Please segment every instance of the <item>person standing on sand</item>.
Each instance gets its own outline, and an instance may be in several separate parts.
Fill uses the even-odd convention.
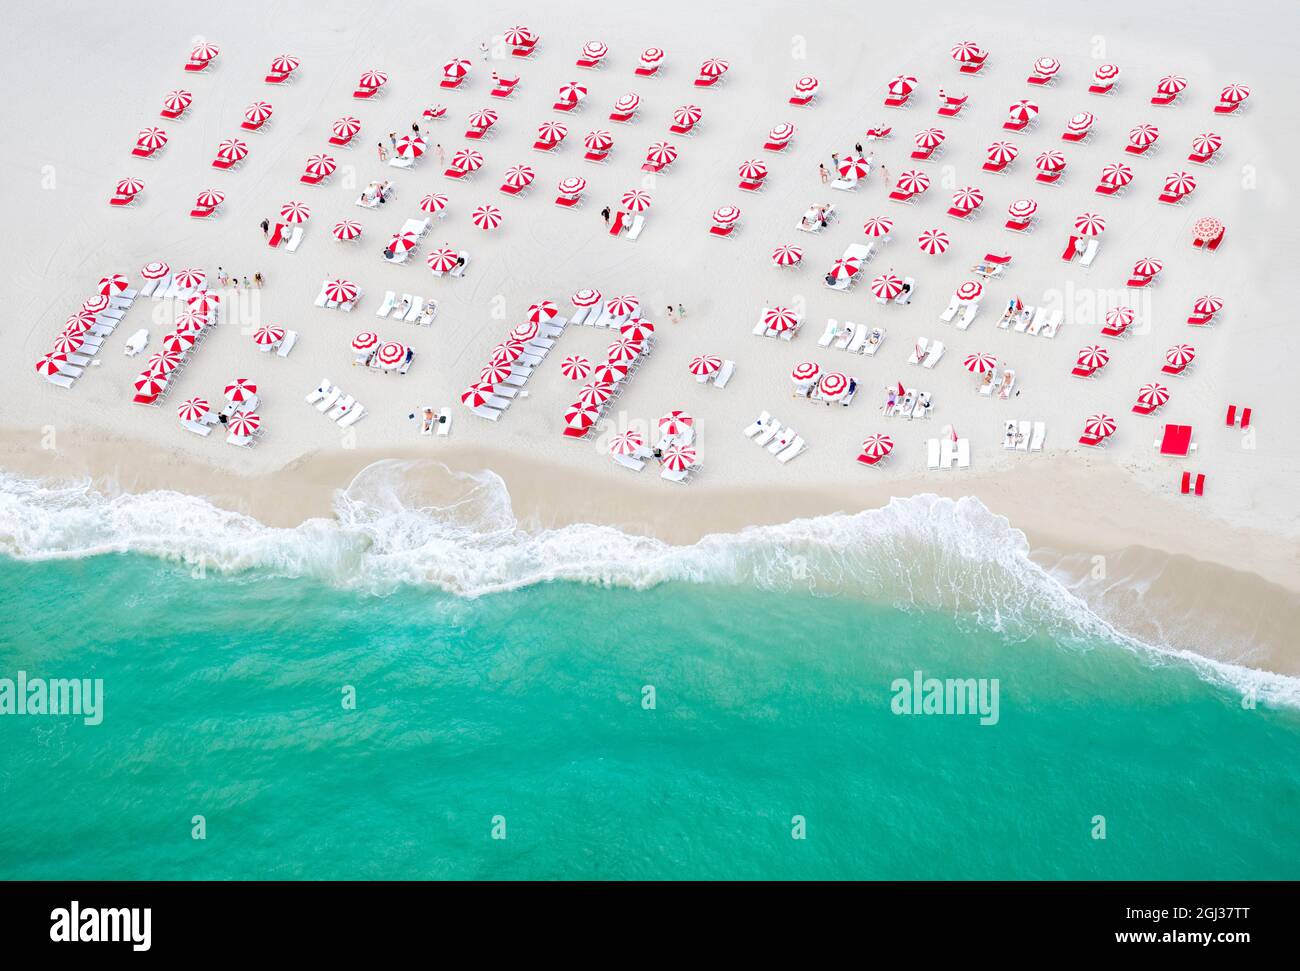
[[[888,189],[890,182],[887,166],[882,162],[880,167],[881,171],[881,176],[884,186]]]
[[[601,214],[607,226],[609,224],[611,217],[611,210],[608,205],[601,210]]]
[[[229,278],[223,267],[219,266],[217,272],[217,281],[219,286],[223,287],[227,285],[229,281]]]
[[[863,155],[863,145],[858,141],[855,145],[855,152],[859,157]]]
[[[828,171],[823,163],[819,163],[819,176],[822,184],[827,184],[829,181],[829,175]]]
[[[255,273],[253,278],[254,284],[258,289],[262,288],[264,282],[261,272]]]
[[[260,226],[264,234],[264,238],[269,238],[269,220],[264,218],[261,222]]]
[[[379,160],[382,162],[387,162],[388,158],[387,152],[380,141],[377,145]]]
[[[421,133],[418,123],[413,122],[411,127],[414,134],[417,138],[420,137]]]
[[[439,164],[440,165],[444,164],[444,150],[440,143],[436,143],[435,149]]]
[[[487,62],[489,53],[489,47],[486,41],[481,41],[479,45],[482,60]]]
[[[687,316],[686,311],[683,304],[679,303],[677,306],[677,312],[679,317],[683,319]]]
[[[396,144],[397,138],[395,132],[390,132],[389,135],[391,147],[394,152],[396,149]]]
[[[670,304],[667,309],[667,313],[671,323],[675,324],[680,323],[674,307]]]

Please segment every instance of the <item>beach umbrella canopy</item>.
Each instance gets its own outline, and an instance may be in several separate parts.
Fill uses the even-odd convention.
[[[897,183],[897,187],[900,191],[914,194],[924,192],[929,188],[930,182],[929,176],[918,170],[906,170],[900,174]]]
[[[1193,139],[1192,144],[1193,151],[1199,155],[1206,156],[1211,155],[1222,147],[1222,138],[1218,134],[1211,132],[1206,132],[1198,135]]]
[[[1168,75],[1163,77],[1158,81],[1157,88],[1158,92],[1165,95],[1174,95],[1185,89],[1187,85],[1187,78],[1175,75]]]
[[[1027,123],[1039,114],[1039,105],[1027,99],[1022,99],[1009,106],[1008,112],[1011,121],[1018,123]]]
[[[674,122],[681,127],[689,127],[699,122],[702,116],[702,109],[695,105],[688,104],[681,106],[674,110],[673,115]]]
[[[473,210],[471,214],[471,221],[479,228],[485,230],[492,230],[498,228],[501,224],[503,219],[501,209],[489,204],[483,204]]]
[[[133,177],[127,177],[118,181],[116,185],[116,191],[119,196],[134,196],[144,189],[144,183],[140,180]]]
[[[958,299],[964,302],[969,302],[979,298],[983,293],[983,285],[977,281],[966,281],[961,284],[955,292]]]
[[[866,236],[873,238],[882,238],[887,236],[892,232],[894,225],[894,221],[888,217],[870,217],[864,224],[864,232]]]
[[[713,221],[718,224],[724,226],[730,225],[736,222],[741,216],[741,212],[738,207],[731,205],[726,205],[715,210],[713,214]]]
[[[842,397],[848,390],[850,383],[848,376],[842,372],[832,371],[823,375],[818,384],[818,389],[823,396],[830,399],[836,399]]]
[[[858,257],[849,256],[837,259],[828,274],[833,280],[838,281],[854,277],[861,269],[862,263]]]
[[[217,155],[221,159],[232,162],[240,161],[248,155],[248,145],[241,140],[232,138],[221,141],[218,146]]]
[[[207,326],[208,322],[206,315],[192,311],[185,311],[178,316],[173,324],[175,332],[182,334],[195,334],[201,331]]]
[[[557,97],[557,101],[566,102],[575,104],[586,97],[588,93],[587,87],[575,81],[570,81],[560,86]]]
[[[82,347],[85,342],[81,336],[65,332],[60,334],[56,337],[52,346],[52,353],[66,355],[75,353]]]
[[[220,49],[215,45],[205,42],[201,42],[192,49],[190,57],[191,61],[198,62],[207,62],[212,60],[219,55]]]
[[[505,43],[513,47],[521,47],[529,45],[533,39],[532,33],[527,27],[521,26],[514,26],[507,30],[504,35]]]
[[[602,295],[600,291],[592,289],[581,289],[575,293],[571,299],[571,303],[576,307],[589,307],[594,306],[602,301]]]
[[[653,336],[655,329],[653,323],[643,320],[634,320],[620,325],[620,334],[627,339],[639,342],[644,342]]]
[[[701,63],[700,72],[701,76],[715,77],[719,77],[725,73],[729,68],[729,62],[723,59],[711,58]]]
[[[169,380],[163,375],[146,371],[138,375],[132,385],[140,396],[150,398],[157,398],[166,388]]]
[[[788,123],[782,123],[773,127],[769,132],[769,141],[780,144],[790,140],[795,132],[795,125]]]
[[[819,79],[812,75],[799,78],[794,84],[794,90],[797,94],[805,96],[813,94],[817,91],[820,85]]]
[[[586,148],[593,152],[600,152],[609,150],[613,145],[614,140],[611,131],[598,129],[589,132],[585,135],[583,141]]]
[[[1166,191],[1180,196],[1189,193],[1195,189],[1197,184],[1194,176],[1187,172],[1175,172],[1167,176],[1164,185]]]
[[[655,47],[649,47],[644,49],[641,55],[640,62],[642,66],[649,68],[661,63],[665,55],[665,50]]]
[[[192,102],[194,96],[188,91],[180,89],[171,92],[164,98],[164,106],[170,112],[177,113],[182,112],[187,109]]]
[[[989,162],[994,165],[1005,165],[1013,161],[1019,155],[1019,147],[1013,143],[1005,141],[994,141],[985,152]]]
[[[756,182],[765,179],[768,173],[768,168],[766,164],[760,160],[750,159],[741,163],[738,171],[740,178],[752,182]]]
[[[1150,277],[1154,276],[1161,272],[1163,268],[1163,264],[1159,261],[1149,258],[1143,258],[1134,263],[1133,272],[1134,276]]]
[[[609,449],[611,453],[616,455],[631,456],[646,446],[644,440],[639,431],[629,430],[614,436],[609,442]]]
[[[591,375],[592,379],[603,382],[615,383],[626,377],[628,373],[628,368],[626,364],[608,361],[594,368]]]
[[[799,363],[795,366],[791,373],[792,380],[797,384],[804,385],[809,384],[816,380],[820,376],[821,370],[820,366],[814,362],[807,361]]]
[[[382,367],[388,369],[395,368],[404,363],[407,355],[407,346],[399,341],[389,341],[380,345],[375,353],[375,362]]]
[[[147,264],[140,270],[142,278],[152,280],[161,279],[170,273],[170,268],[169,264],[159,261],[155,261]]]
[[[613,396],[613,384],[593,381],[582,386],[579,391],[577,399],[580,404],[595,408],[603,404]]]
[[[211,410],[209,402],[204,398],[195,396],[185,401],[178,408],[178,416],[181,421],[198,421],[205,417]]]
[[[471,408],[478,408],[487,403],[495,389],[493,385],[480,382],[471,385],[461,394],[461,401]]]
[[[1112,81],[1120,75],[1120,69],[1116,64],[1108,63],[1098,67],[1094,73],[1094,81],[1099,84],[1104,84]]]
[[[526,316],[528,321],[535,325],[553,320],[558,316],[559,312],[556,304],[548,300],[543,300],[529,306]]]
[[[953,46],[950,53],[953,59],[961,64],[981,60],[987,56],[984,50],[976,43],[972,41],[962,41]]]
[[[1135,318],[1134,309],[1126,307],[1119,307],[1109,310],[1105,317],[1106,323],[1113,328],[1122,329],[1130,326]]]
[[[195,268],[186,268],[177,272],[174,279],[175,284],[182,289],[197,289],[203,287],[207,281],[206,273]]]
[[[677,472],[684,472],[696,463],[697,453],[692,447],[680,445],[674,445],[665,449],[661,457],[661,464],[670,471]]]
[[[909,96],[915,88],[917,84],[917,79],[915,76],[901,75],[896,76],[888,83],[887,90],[890,95],[896,97],[902,97]]]
[[[442,69],[444,78],[449,79],[456,79],[465,77],[469,72],[472,62],[464,58],[453,58],[444,64]]]
[[[254,332],[253,337],[254,343],[260,346],[271,346],[279,343],[284,339],[286,332],[284,328],[273,325],[268,325],[259,328]]]
[[[480,168],[484,163],[484,158],[482,154],[472,149],[459,149],[451,156],[451,167],[463,172],[474,171]]]
[[[458,264],[458,252],[444,245],[433,251],[427,256],[426,261],[431,270],[444,273],[452,271]]]
[[[862,453],[868,457],[877,460],[884,457],[892,452],[894,444],[889,436],[878,434],[872,434],[862,441]]]
[[[1086,212],[1077,216],[1074,223],[1075,230],[1082,236],[1098,236],[1106,230],[1106,222],[1100,215]]]
[[[1194,304],[1193,309],[1196,314],[1207,316],[1211,316],[1217,313],[1223,306],[1223,300],[1217,296],[1207,295],[1198,298]]]
[[[322,177],[332,174],[337,168],[336,162],[330,155],[319,153],[308,157],[304,170],[310,175]]]
[[[86,299],[81,306],[81,310],[96,315],[107,309],[111,303],[109,296],[104,293],[97,293],[96,295]]]
[[[856,179],[864,178],[869,174],[870,168],[869,164],[865,158],[850,155],[841,159],[837,167],[841,177]]]
[[[1140,124],[1129,130],[1128,140],[1135,148],[1144,148],[1152,144],[1159,138],[1160,132],[1159,127],[1149,124]]]
[[[418,238],[413,232],[407,231],[395,234],[390,240],[387,248],[395,252],[408,252],[413,249],[418,245]]]
[[[877,297],[884,300],[891,300],[895,298],[902,292],[903,280],[892,273],[885,273],[873,279],[871,283],[871,291]]]
[[[263,123],[271,117],[273,113],[273,107],[270,103],[263,101],[256,101],[249,105],[245,111],[245,117],[248,122],[255,125]]]
[[[580,402],[572,404],[565,414],[565,422],[567,427],[577,430],[584,431],[592,427],[600,417],[597,410]]]
[[[1056,150],[1050,150],[1040,153],[1035,160],[1035,165],[1040,171],[1048,173],[1062,171],[1066,166],[1066,160],[1063,154]]]
[[[621,295],[613,298],[607,302],[607,310],[614,317],[625,317],[635,314],[640,308],[639,300],[635,297],[630,295]]]
[[[637,109],[641,102],[641,98],[634,93],[628,93],[619,97],[614,104],[614,110],[619,113],[624,114],[631,112]]]
[[[630,212],[645,212],[650,208],[652,200],[650,195],[643,190],[633,189],[624,193],[621,198],[621,205]]]
[[[53,352],[45,355],[37,361],[35,367],[37,372],[45,376],[50,376],[60,373],[63,368],[69,364],[66,354],[61,352]]]
[[[548,121],[540,125],[537,130],[540,140],[549,143],[557,143],[564,139],[567,135],[568,127],[559,122],[553,121]]]
[[[976,187],[968,186],[955,192],[952,198],[953,207],[968,211],[972,211],[978,208],[984,202],[984,193]]]
[[[373,332],[361,332],[354,337],[351,346],[354,351],[361,353],[371,350],[379,344],[380,340],[379,335]]]
[[[343,220],[332,226],[332,232],[335,238],[341,240],[352,240],[358,238],[362,235],[362,227],[360,223],[350,220]]]
[[[421,210],[430,213],[437,213],[446,209],[449,202],[448,196],[442,194],[432,193],[424,196],[421,200],[419,205]]]
[[[1220,99],[1221,103],[1228,104],[1236,104],[1245,100],[1249,97],[1251,92],[1249,86],[1237,83],[1230,83],[1223,88],[1221,92]]]
[[[649,147],[646,158],[650,163],[662,166],[669,164],[675,160],[678,154],[677,150],[672,144],[665,142],[656,142]]]
[[[950,244],[950,238],[947,233],[937,229],[931,229],[922,232],[917,239],[921,251],[929,255],[940,255],[946,251]]]
[[[271,64],[271,70],[276,73],[283,74],[291,73],[299,67],[300,63],[300,59],[295,56],[285,54],[281,54],[274,58]]]
[[[775,307],[765,311],[762,318],[763,323],[770,329],[780,332],[792,330],[798,325],[798,317],[794,311],[783,307]]]
[[[206,316],[218,308],[219,298],[208,290],[202,290],[189,298],[187,302],[188,308],[192,311]]]
[[[1099,345],[1093,345],[1082,348],[1077,358],[1077,364],[1082,367],[1094,369],[1103,367],[1109,362],[1109,350]]]
[[[937,148],[945,140],[946,136],[943,130],[938,128],[929,128],[919,131],[914,137],[914,141],[918,148],[924,150]]]
[[[797,264],[802,261],[803,251],[798,247],[787,244],[782,244],[773,250],[771,258],[773,263],[779,266],[792,266]]]
[[[1114,433],[1116,429],[1116,423],[1112,417],[1104,413],[1100,413],[1087,417],[1084,428],[1085,433],[1095,438],[1104,438]]]
[[[621,337],[609,343],[607,350],[607,361],[614,363],[620,363],[632,361],[640,354],[644,347],[643,342]]]
[[[257,393],[257,385],[245,378],[240,377],[235,379],[225,387],[224,392],[226,399],[237,404],[251,399]]]
[[[608,52],[608,46],[600,41],[589,41],[584,44],[582,51],[583,57],[590,60],[599,60],[604,58]]]
[[[241,412],[231,416],[227,423],[227,428],[230,434],[239,437],[251,437],[260,427],[260,416],[254,412]]]
[[[1060,62],[1056,59],[1051,57],[1040,57],[1034,62],[1033,69],[1034,74],[1040,77],[1047,78],[1054,76],[1059,70],[1061,66]]]
[[[334,302],[345,303],[355,300],[358,294],[358,288],[350,281],[339,279],[335,279],[327,282],[325,290],[327,298]]]
[[[657,425],[661,435],[672,436],[681,434],[694,424],[694,419],[690,414],[682,410],[672,410],[659,418]]]
[[[127,278],[121,274],[113,274],[101,278],[97,286],[97,292],[102,296],[111,296],[119,294],[125,291],[129,286]]]
[[[1120,187],[1130,184],[1133,179],[1133,171],[1130,166],[1122,162],[1112,162],[1105,165],[1101,172],[1100,180],[1103,184]]]
[[[711,375],[720,370],[722,363],[721,358],[715,355],[704,354],[693,357],[690,361],[688,367],[689,372],[697,377]]]
[[[483,108],[471,113],[467,121],[471,127],[481,130],[485,130],[491,127],[498,119],[498,114],[495,110]]]
[[[181,364],[181,355],[163,350],[152,355],[146,362],[148,369],[151,373],[165,375],[176,369]]]
[[[183,354],[192,349],[196,342],[195,336],[191,333],[180,333],[174,332],[166,335],[162,338],[161,345],[164,350],[177,354]]]
[[[335,121],[332,127],[333,134],[340,139],[349,139],[355,136],[361,130],[361,123],[359,119],[349,116],[344,116]]]
[[[422,156],[426,150],[427,144],[421,136],[405,135],[398,139],[395,150],[398,157],[407,158],[414,160]]]
[[[295,201],[291,201],[282,206],[280,213],[281,217],[287,222],[297,224],[304,223],[310,219],[311,213],[310,208],[300,202]]]
[[[147,150],[156,150],[168,143],[168,136],[165,130],[157,127],[147,127],[138,132],[137,145],[141,148]]]
[[[1167,351],[1165,358],[1167,363],[1173,367],[1183,367],[1195,360],[1196,352],[1193,346],[1185,344],[1180,344],[1172,347]]]
[[[535,172],[532,167],[525,165],[514,165],[506,170],[504,182],[514,188],[525,188],[535,180]]]
[[[587,185],[586,180],[580,177],[567,177],[559,182],[557,186],[558,192],[562,195],[575,196],[584,191]]]
[[[571,355],[563,359],[561,366],[561,370],[565,377],[575,381],[584,380],[591,374],[592,368],[588,358],[578,355]]]
[[[1138,391],[1138,402],[1149,407],[1159,407],[1168,402],[1170,396],[1167,388],[1159,383],[1150,383],[1143,385]]]
[[[69,317],[62,332],[74,336],[81,336],[91,329],[95,324],[97,320],[96,316],[85,311],[81,311]]]
[[[1025,219],[1036,213],[1039,205],[1033,199],[1019,199],[1010,204],[1008,208],[1008,214],[1013,217],[1019,219]]]
[[[1091,129],[1095,121],[1095,116],[1091,113],[1086,111],[1078,113],[1071,117],[1067,124],[1067,130],[1072,132],[1079,133],[1086,132]]]
[[[507,339],[496,345],[491,352],[490,359],[493,363],[511,364],[524,353],[525,348],[523,342]]]
[[[996,368],[997,358],[993,355],[981,352],[968,355],[963,362],[965,367],[970,373],[983,374],[992,371]]]

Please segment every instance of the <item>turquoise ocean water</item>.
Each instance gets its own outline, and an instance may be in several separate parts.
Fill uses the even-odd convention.
[[[0,715],[0,878],[1295,878],[1300,876],[1300,710],[1274,702],[1243,708],[1241,690],[1185,661],[1157,658],[1077,618],[1049,620],[1060,608],[1039,589],[1023,601],[1041,612],[1010,619],[1008,565],[1023,549],[932,553],[923,574],[951,589],[961,568],[981,577],[958,602],[908,584],[846,592],[844,549],[820,559],[805,530],[802,558],[776,565],[758,551],[773,535],[752,538],[711,576],[691,576],[660,558],[646,583],[526,577],[512,587],[468,596],[429,582],[387,584],[343,582],[430,545],[430,532],[378,543],[372,502],[364,552],[315,570],[268,553],[230,573],[158,557],[144,535],[136,552],[91,551],[107,533],[75,542],[38,524],[41,503],[75,515],[76,502],[8,491],[0,522],[10,555],[0,557],[0,674],[104,679],[104,723],[90,727],[73,718]],[[892,714],[890,683],[919,669],[931,676],[999,679],[999,720]],[[908,545],[910,564],[934,537],[872,522],[871,563]],[[97,529],[122,531],[124,511],[95,504]],[[853,516],[830,530],[866,542]],[[206,819],[206,840],[190,838],[194,815]],[[793,817],[803,817],[806,839],[792,839]],[[356,708],[342,706],[344,686],[356,689]],[[1096,816],[1105,817],[1106,839],[1093,839]],[[818,582],[834,563],[836,590]],[[927,520],[960,507],[930,505]],[[998,601],[996,617],[973,606]]]

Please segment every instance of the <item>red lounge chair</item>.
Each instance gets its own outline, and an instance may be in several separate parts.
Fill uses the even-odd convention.
[[[151,158],[162,147],[146,149],[138,144],[131,152],[132,156],[140,158]]]
[[[732,238],[737,224],[733,224],[726,226],[711,226],[709,230],[710,234],[716,237],[723,238]]]
[[[1181,495],[1189,495],[1191,491],[1191,475],[1190,471],[1184,471],[1181,476],[1180,491]]]
[[[576,109],[581,102],[579,101],[557,101],[553,103],[553,111],[570,112]]]
[[[1206,244],[1206,249],[1212,252],[1216,250],[1222,242],[1226,234],[1226,229],[1220,232],[1220,234]]]
[[[987,253],[984,258],[985,262],[1003,266],[1008,266],[1012,260],[1011,254],[1002,255]]]
[[[674,123],[670,128],[670,132],[677,135],[688,136],[692,134],[695,127],[694,124],[683,126]]]
[[[342,138],[336,135],[332,135],[328,140],[330,145],[341,147],[346,146],[351,142],[355,135]]]
[[[1181,375],[1186,371],[1187,365],[1173,366],[1175,365],[1165,364],[1161,369],[1162,373],[1173,375]]]
[[[1052,172],[1039,172],[1036,176],[1035,180],[1039,183],[1049,185],[1055,185],[1060,182],[1066,170],[1063,168]]]
[[[198,218],[207,218],[212,216],[216,212],[215,208],[195,208],[190,213],[191,217]]]
[[[284,232],[287,227],[282,223],[277,223],[270,234],[267,241],[269,246],[273,248],[278,247],[285,239]]]
[[[963,109],[969,99],[969,96],[963,96],[959,98],[948,96],[944,104],[940,106],[937,113],[941,116],[946,117],[957,117]]]
[[[1099,194],[1110,196],[1116,195],[1121,187],[1105,183],[1099,183],[1095,188],[1095,192]]]
[[[1016,121],[1008,119],[1003,125],[1004,129],[1009,131],[1018,132],[1024,131],[1028,127],[1029,123],[1028,121]]]
[[[1235,426],[1236,422],[1236,413],[1237,409],[1235,405],[1230,404],[1227,408],[1225,423],[1226,426],[1231,427]]]
[[[780,152],[785,150],[789,144],[789,140],[782,142],[777,142],[767,141],[764,145],[765,150],[773,152]]]
[[[1166,95],[1157,93],[1150,100],[1150,104],[1158,106],[1168,106],[1173,104],[1177,97],[1177,93]]]
[[[1080,253],[1080,248],[1081,238],[1077,236],[1070,236],[1062,256],[1063,261],[1070,262]]]
[[[1088,92],[1095,95],[1110,95],[1113,91],[1115,81],[1104,84],[1091,84],[1088,89]]]
[[[1067,130],[1063,132],[1061,138],[1065,141],[1075,143],[1083,143],[1089,140],[1091,136],[1091,131],[1076,132]]]
[[[375,96],[381,88],[364,88],[358,87],[353,93],[353,97],[357,99],[369,99]]]
[[[1215,154],[1213,152],[1203,155],[1193,152],[1188,155],[1188,161],[1198,164],[1211,164]]]
[[[513,186],[508,183],[503,183],[500,187],[501,192],[509,195],[516,196],[521,194],[525,191],[527,187],[519,187]]]
[[[1004,172],[1007,167],[1010,163],[1006,161],[995,163],[991,161],[987,161],[982,165],[982,170],[989,173],[999,174]]]
[[[584,155],[584,159],[591,162],[600,164],[606,162],[609,156],[611,150],[604,150],[602,151],[589,151]]]
[[[326,177],[322,175],[316,175],[305,172],[300,177],[300,182],[309,185],[318,185],[322,183]]]
[[[615,215],[608,233],[613,236],[618,236],[626,227],[627,212],[619,210]]]
[[[1142,415],[1151,415],[1156,409],[1153,405],[1146,405],[1139,402],[1134,404],[1131,409],[1132,412]]]
[[[976,209],[964,209],[954,206],[947,209],[947,215],[954,218],[963,220],[967,218],[977,211]]]
[[[111,205],[117,207],[123,207],[131,205],[135,201],[136,195],[132,195],[126,196],[118,194],[109,199]]]
[[[1158,202],[1170,205],[1181,205],[1184,196],[1172,194],[1168,192],[1162,192],[1158,198]]]
[[[1126,153],[1138,156],[1146,154],[1155,143],[1154,141],[1140,147],[1132,144],[1129,144],[1125,146]]]
[[[1116,327],[1106,325],[1101,329],[1101,334],[1108,337],[1112,337],[1116,338],[1123,337],[1127,330],[1128,325],[1123,325]],[[1140,410],[1135,406],[1134,411]],[[1149,411],[1141,413],[1150,413]]]
[[[1084,378],[1090,378],[1095,374],[1095,369],[1091,369],[1078,365],[1076,365],[1071,372],[1072,375]]]
[[[224,170],[228,170],[233,168],[238,164],[238,160],[225,159],[218,157],[213,160],[211,164],[213,167]]]
[[[918,148],[911,153],[910,157],[915,160],[929,160],[933,157],[939,146],[934,146],[927,149]]]
[[[1005,229],[1015,232],[1025,232],[1029,231],[1033,219],[1017,220],[1013,218],[1007,220],[1005,224]]]
[[[281,74],[272,73],[266,75],[264,79],[265,83],[272,84],[280,84],[288,81],[292,74],[292,72],[288,72]]]
[[[622,123],[630,123],[635,114],[635,110],[627,112],[622,112],[614,111],[610,113],[609,120]]]
[[[867,129],[865,133],[869,139],[884,139],[889,137],[892,132],[892,127],[876,127]]]
[[[651,162],[647,160],[641,167],[642,171],[650,173],[658,173],[662,171],[665,166],[658,163]]]
[[[1085,434],[1078,439],[1079,444],[1091,447],[1103,447],[1104,438],[1090,436]]]
[[[555,200],[555,205],[571,209],[580,207],[581,196],[570,197],[560,195]]]
[[[808,106],[814,100],[816,93],[814,92],[805,96],[791,96],[788,100],[789,104],[797,106]]]
[[[592,59],[581,57],[575,61],[576,66],[588,69],[598,69],[604,59]]]
[[[191,61],[185,64],[184,70],[188,72],[195,73],[205,71],[211,63],[210,59],[202,61]]]
[[[1244,102],[1237,102],[1233,103],[1220,103],[1214,107],[1214,113],[1219,114],[1231,114],[1237,111]]]
[[[915,197],[915,193],[910,193],[895,189],[890,194],[888,198],[892,201],[907,203],[912,202]]]
[[[588,435],[592,426],[582,429],[567,427],[563,430],[563,434],[567,437],[582,438]]]
[[[1192,315],[1187,318],[1187,322],[1189,325],[1198,326],[1207,325],[1213,320],[1213,315],[1206,315],[1202,316]]]
[[[711,75],[709,76],[701,75],[694,80],[694,86],[699,87],[711,87],[717,84],[721,79],[722,75]]]
[[[173,110],[165,108],[160,111],[160,116],[167,119],[179,119],[185,112],[188,108],[184,108],[177,110]]]
[[[268,118],[256,123],[246,120],[240,124],[240,128],[247,131],[258,131],[270,120]]]
[[[883,103],[885,107],[900,108],[906,106],[911,94],[899,96],[887,96]]]
[[[639,66],[634,70],[634,74],[639,77],[651,77],[656,75],[661,64],[657,63],[650,67]]]
[[[534,38],[528,42],[514,47],[512,51],[512,56],[524,58],[531,56],[536,49],[537,43],[537,38]]]
[[[450,167],[445,170],[444,175],[446,177],[459,180],[464,178],[470,173],[466,170],[462,170],[454,167]]]
[[[744,191],[753,192],[761,191],[765,180],[751,181],[740,180],[738,184],[738,188]]]
[[[1198,473],[1196,479],[1194,489],[1194,494],[1199,497],[1204,495],[1204,489],[1206,477],[1204,473]]]
[[[1248,428],[1250,424],[1252,409],[1248,407],[1242,409],[1241,416],[1240,427],[1244,429]]]
[[[560,142],[553,142],[538,140],[534,142],[533,149],[544,152],[550,152],[557,148]]]
[[[467,76],[465,74],[455,78],[444,77],[439,83],[440,87],[446,89],[458,89],[464,82]]]
[[[875,466],[880,464],[887,456],[888,452],[885,455],[871,456],[865,453],[857,455],[856,461],[862,464],[870,466]]]
[[[492,126],[488,126],[488,128],[481,128],[470,127],[465,130],[464,137],[467,139],[480,140],[489,132]]]
[[[1155,280],[1155,276],[1133,276],[1127,282],[1126,287],[1130,289],[1139,289],[1146,288]]]
[[[962,64],[959,68],[960,73],[971,75],[978,74],[983,68],[987,60],[987,54],[985,57],[977,60],[973,60]]]

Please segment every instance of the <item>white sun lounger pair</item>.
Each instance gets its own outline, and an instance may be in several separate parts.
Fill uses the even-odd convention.
[[[977,315],[980,305],[980,301],[973,301],[967,305],[964,313],[960,319],[954,325],[960,330],[967,330]]]
[[[757,419],[741,431],[747,438],[754,438],[771,425],[774,420],[769,412],[763,411]]]
[[[970,448],[969,439],[959,439],[954,442],[950,437],[942,440],[943,453],[940,468],[946,470],[953,468],[970,468]]]
[[[1086,268],[1090,268],[1099,250],[1099,240],[1094,236],[1089,242],[1080,260],[1080,265]]]
[[[725,388],[734,374],[736,367],[736,362],[733,360],[725,360],[712,382],[715,387],[721,388]]]

